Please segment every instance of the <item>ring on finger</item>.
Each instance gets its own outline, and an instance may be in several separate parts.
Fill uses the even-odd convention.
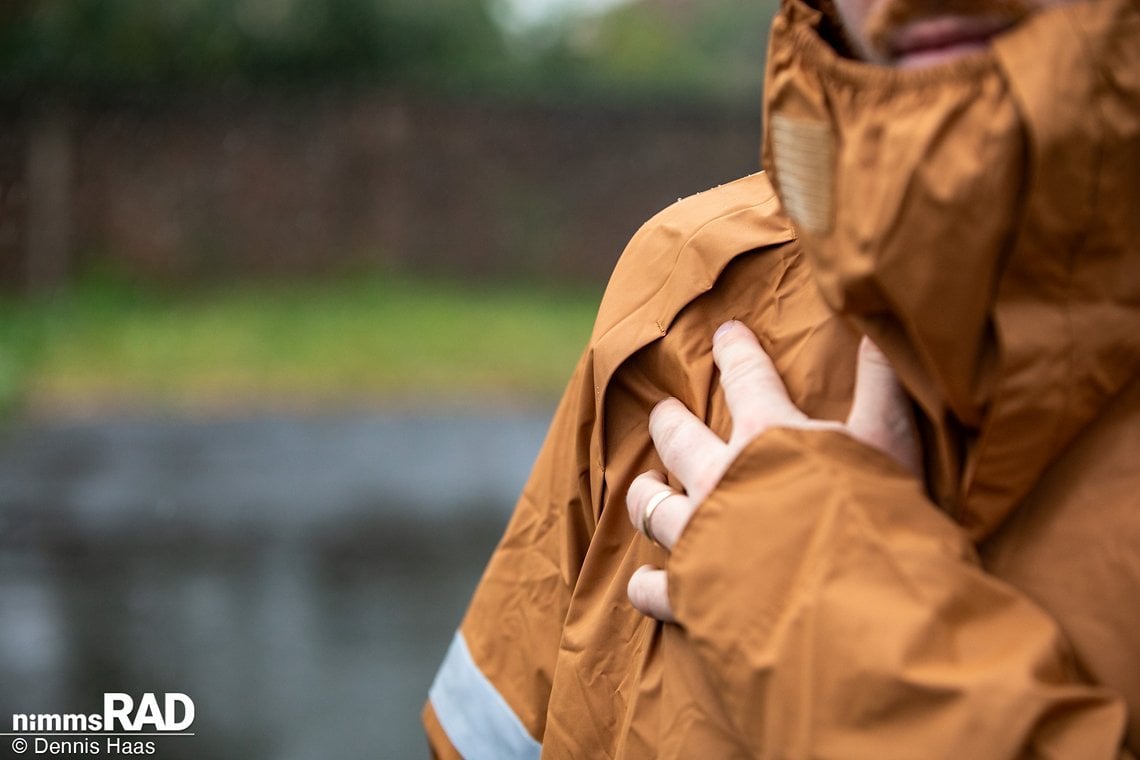
[[[676,495],[675,491],[668,487],[652,496],[643,511],[641,523],[642,532],[654,545],[661,546],[661,545],[652,532],[651,523],[652,516],[654,512],[660,504],[670,497]]]

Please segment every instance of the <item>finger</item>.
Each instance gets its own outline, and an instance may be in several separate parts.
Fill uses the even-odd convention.
[[[721,376],[720,380],[733,422],[732,442],[742,443],[752,439],[766,428],[774,426],[798,426],[807,416],[793,404],[787,393],[786,387],[776,368],[751,329],[736,320],[721,326],[714,335],[713,355]]]
[[[665,571],[647,565],[639,568],[632,575],[627,587],[627,594],[633,606],[644,614],[666,622],[676,622],[667,594],[667,577]]]
[[[663,474],[655,470],[650,470],[635,477],[627,491],[626,500],[628,516],[633,527],[640,532],[644,532],[644,517],[651,501],[655,499],[660,493],[675,493],[673,489],[668,485]],[[660,503],[654,511],[660,511]]]
[[[656,470],[650,470],[635,477],[627,491],[626,500],[627,509],[630,521],[635,528],[640,530],[642,517],[650,499],[656,494],[668,487],[664,475]]]
[[[674,492],[670,496],[658,502],[650,518],[650,528],[654,539],[668,550],[672,549],[688,522],[695,508],[693,500],[685,494]],[[630,519],[635,528],[641,531],[644,525],[643,518],[650,501],[665,490],[672,491],[665,482],[664,477],[658,471],[650,471],[640,475],[632,482],[627,494],[627,507]]]
[[[887,358],[869,338],[865,337],[860,343],[852,405],[847,421],[847,428],[853,436],[887,453],[913,472],[919,469],[918,445],[909,400]]]
[[[730,460],[727,445],[676,399],[667,399],[657,405],[650,414],[649,432],[659,455],[669,472],[676,476],[694,501],[699,503],[717,482]]]

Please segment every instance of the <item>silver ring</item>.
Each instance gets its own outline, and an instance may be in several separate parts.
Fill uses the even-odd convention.
[[[654,512],[659,505],[670,497],[676,495],[676,492],[670,488],[666,488],[651,497],[643,513],[641,524],[643,534],[654,544],[659,546],[661,545],[654,535],[651,528],[651,519]]]

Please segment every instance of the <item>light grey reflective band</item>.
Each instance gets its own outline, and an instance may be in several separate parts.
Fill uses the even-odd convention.
[[[429,698],[436,716],[454,747],[467,760],[539,760],[541,745],[531,737],[509,705],[475,664],[461,632],[457,632],[429,692]]]

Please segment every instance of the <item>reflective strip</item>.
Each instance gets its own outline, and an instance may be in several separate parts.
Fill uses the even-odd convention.
[[[542,746],[529,735],[517,716],[492,684],[479,669],[473,660],[461,632],[457,632],[429,692],[429,698],[437,718],[452,744],[466,760],[538,760]]]

